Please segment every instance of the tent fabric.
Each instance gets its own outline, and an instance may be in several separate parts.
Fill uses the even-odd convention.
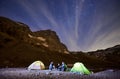
[[[45,66],[42,61],[36,61],[32,63],[28,68],[28,70],[36,69],[40,69],[41,70],[45,69]]]
[[[90,74],[90,71],[85,67],[83,63],[78,62],[76,63],[75,63],[71,70],[71,72],[74,72],[84,74]]]

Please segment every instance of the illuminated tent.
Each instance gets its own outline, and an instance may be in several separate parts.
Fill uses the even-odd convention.
[[[43,62],[39,61],[36,61],[32,63],[28,68],[28,70],[36,69],[40,69],[41,70],[45,69],[45,64],[44,66]]]
[[[82,74],[90,74],[90,72],[82,63],[78,62],[76,63],[75,63],[71,70],[71,72],[74,72]]]

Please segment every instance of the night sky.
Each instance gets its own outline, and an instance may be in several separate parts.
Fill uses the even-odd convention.
[[[28,25],[32,31],[34,31],[50,29],[57,32],[57,34],[62,42],[67,46],[69,50],[74,51],[91,51],[99,49],[104,49],[115,45],[120,44],[120,0],[0,0],[0,16],[4,16],[16,21],[22,22]]]

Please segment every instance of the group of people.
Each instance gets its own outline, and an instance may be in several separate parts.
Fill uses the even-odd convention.
[[[67,67],[67,66],[63,61],[61,65],[58,63],[59,64],[55,67],[54,63],[52,61],[49,66],[49,70],[57,69],[59,71],[66,71]]]

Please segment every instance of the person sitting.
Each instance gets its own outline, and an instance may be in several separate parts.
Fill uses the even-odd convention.
[[[54,69],[54,65],[52,61],[49,66],[49,70],[53,70]]]
[[[57,67],[56,67],[58,71],[61,71],[61,65],[58,63]]]
[[[62,71],[66,71],[67,67],[67,65],[63,62],[62,61],[61,70]]]

